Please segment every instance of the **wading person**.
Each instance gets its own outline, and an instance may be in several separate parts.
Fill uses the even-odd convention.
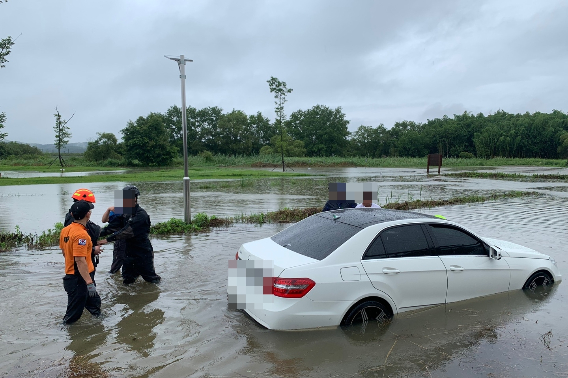
[[[122,275],[124,284],[129,284],[134,282],[138,276],[142,276],[145,281],[153,283],[160,283],[161,277],[155,273],[153,248],[149,238],[150,226],[151,224],[149,216],[143,208],[139,206],[138,199],[140,192],[136,186],[126,186],[121,192],[123,208],[111,207],[106,211],[112,211],[116,214],[121,215],[120,221],[112,222],[101,231],[101,237],[106,237],[106,242],[112,242],[116,240],[125,241],[126,245],[125,257],[122,268]]]
[[[115,240],[113,243],[113,259],[109,273],[113,274],[119,271],[123,264],[125,258],[126,250],[126,242],[123,240]],[[109,223],[109,227],[116,229],[122,229],[124,226],[123,217],[119,215],[114,213],[114,207],[109,207],[103,215],[102,220],[103,223]]]
[[[93,267],[94,265],[95,271],[99,261],[99,255],[101,252],[101,248],[97,243],[100,233],[101,227],[89,220],[86,225],[87,233],[89,234],[92,244],[92,252],[91,252]],[[73,193],[72,198],[74,203],[82,200],[93,204],[97,202],[96,201],[94,194],[91,190],[87,189],[78,189]],[[71,224],[75,220],[70,209],[65,216],[64,225],[65,227]]]
[[[96,290],[96,285],[94,279],[94,273],[95,269],[91,259],[92,249],[92,242],[87,230],[86,226],[90,218],[91,210],[95,207],[92,203],[83,200],[75,202],[70,209],[74,221],[62,230],[60,236],[60,247],[65,258],[65,276],[63,279],[63,285],[68,297],[67,309],[63,319],[64,323],[69,324],[78,320],[81,316],[85,307],[93,316],[99,316],[101,312],[101,300]]]

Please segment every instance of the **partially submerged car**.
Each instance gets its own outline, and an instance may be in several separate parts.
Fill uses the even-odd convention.
[[[246,275],[229,274],[229,304],[242,309],[256,321],[269,329],[290,330],[354,324],[360,322],[388,320],[394,314],[427,306],[449,303],[511,290],[529,289],[561,282],[562,278],[555,261],[551,257],[514,243],[490,238],[484,238],[451,221],[415,212],[380,209],[347,209],[319,213],[290,226],[272,237],[242,244],[231,267],[243,264],[262,266],[261,274],[248,268]],[[251,286],[262,286],[261,290],[249,290]]]

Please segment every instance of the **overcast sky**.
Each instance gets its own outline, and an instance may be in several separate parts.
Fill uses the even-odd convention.
[[[195,62],[187,64],[187,104],[198,108],[218,105],[226,112],[237,109],[251,115],[259,111],[274,120],[274,103],[266,81],[273,75],[293,89],[285,106],[286,114],[320,104],[334,108],[341,106],[353,131],[360,125],[392,127],[395,122],[405,120],[421,121],[465,111],[488,114],[501,109],[511,113],[568,111],[568,0],[475,0],[343,1],[321,0],[256,1],[250,0],[199,1],[195,0],[127,1],[10,0],[0,5],[0,37],[18,37],[5,68],[0,69],[0,111],[7,115],[4,132],[8,132],[8,140],[32,143],[52,143],[55,106],[66,119],[75,114],[70,123],[73,143],[94,140],[97,132],[114,132],[118,137],[128,121],[152,112],[164,112],[172,105],[181,105],[179,72],[176,64],[163,56],[184,54]]]

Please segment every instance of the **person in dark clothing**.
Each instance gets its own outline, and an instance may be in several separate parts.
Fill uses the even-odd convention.
[[[65,275],[63,279],[63,285],[68,297],[68,302],[66,312],[63,319],[64,323],[69,324],[76,321],[81,317],[82,313],[85,308],[94,316],[99,316],[101,313],[101,300],[97,292],[94,277],[94,268],[91,257],[92,249],[92,243],[86,227],[90,217],[91,211],[94,207],[92,203],[82,200],[76,202],[72,205],[70,210],[74,220],[73,222],[62,230],[60,236],[59,246],[65,258]]]
[[[329,195],[329,199],[324,206],[322,212],[333,210],[343,209],[348,208],[355,208],[358,204],[353,200],[346,200],[346,183],[328,183]]]
[[[126,250],[126,240],[115,240],[113,243],[113,259],[109,273],[113,274],[119,271],[123,264],[125,258]],[[102,220],[103,223],[109,223],[109,227],[116,229],[122,229],[124,226],[123,217],[119,215],[114,213],[114,211],[108,208],[103,215]]]
[[[92,243],[92,247],[91,256],[93,265],[96,272],[96,268],[99,262],[99,257],[101,250],[99,245],[97,245],[98,240],[101,229],[101,227],[89,220],[88,220],[86,224],[86,230],[90,237]],[[74,205],[78,201],[82,200],[92,204],[97,203],[93,192],[88,189],[78,189],[73,193],[72,197]],[[70,208],[70,210],[65,215],[64,223],[64,227],[66,227],[75,221]]]
[[[101,238],[106,237],[106,242],[112,242],[116,240],[123,240],[126,244],[125,256],[122,268],[123,284],[129,284],[134,282],[138,276],[142,276],[145,281],[153,283],[160,283],[161,277],[155,273],[153,248],[149,238],[150,227],[151,223],[150,218],[144,209],[139,206],[137,197],[141,194],[136,186],[127,186],[122,190],[123,208],[110,207],[108,210],[120,215],[119,219],[111,223],[101,231]]]

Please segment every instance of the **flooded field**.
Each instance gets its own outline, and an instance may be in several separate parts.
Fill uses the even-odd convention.
[[[75,325],[63,326],[61,321],[66,305],[66,295],[62,287],[63,259],[59,250],[29,251],[21,249],[0,255],[0,376],[13,377],[367,377],[568,377],[568,287],[566,283],[554,286],[550,291],[530,295],[520,290],[399,315],[385,327],[328,328],[310,331],[279,332],[264,329],[241,312],[228,309],[226,296],[227,264],[242,243],[274,234],[288,225],[237,225],[196,235],[153,238],[156,272],[162,276],[162,283],[155,285],[141,281],[124,288],[119,275],[107,274],[112,258],[112,247],[105,247],[96,277],[105,315],[95,320],[87,312]],[[568,271],[568,184],[560,182],[517,182],[493,180],[429,177],[412,170],[366,170],[362,173],[321,171],[325,176],[313,178],[226,182],[221,181],[193,183],[192,211],[227,216],[271,210],[286,207],[321,206],[326,201],[328,180],[346,181],[369,180],[380,182],[379,195],[381,202],[408,198],[437,199],[466,194],[508,190],[539,191],[543,196],[421,210],[428,214],[441,214],[484,236],[500,238],[522,244],[553,256],[565,277]],[[26,232],[39,232],[60,221],[70,205],[71,191],[77,188],[76,184],[26,187],[0,187],[0,230],[12,230],[17,223]],[[154,222],[182,216],[178,183],[140,183],[141,201]],[[120,182],[88,185],[98,195],[94,220],[112,203],[112,190],[122,188]]]

